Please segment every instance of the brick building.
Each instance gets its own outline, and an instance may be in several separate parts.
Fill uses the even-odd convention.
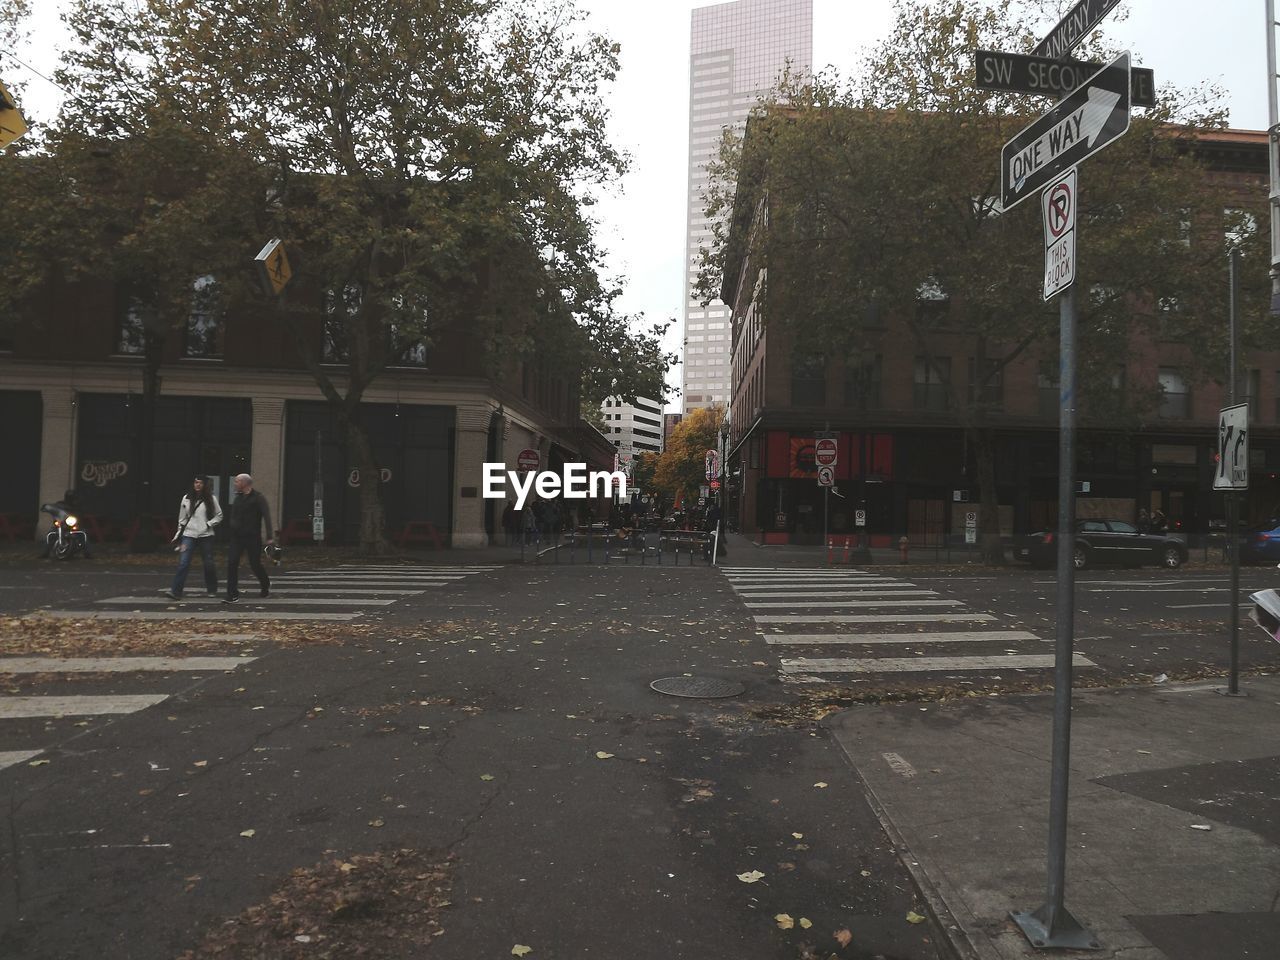
[[[918,546],[963,540],[965,514],[977,509],[974,457],[934,367],[914,350],[902,324],[885,317],[877,341],[852,370],[840,360],[815,361],[794,352],[786,329],[763,322],[757,297],[764,265],[743,259],[726,265],[720,297],[732,307],[732,389],[728,445],[728,515],[737,517],[742,532],[763,543],[819,542],[823,528],[823,498],[813,460],[814,432],[827,429],[838,434],[837,495],[828,500],[830,532],[855,533],[856,510],[865,510],[872,546],[889,546],[905,533]],[[1219,383],[1189,387],[1178,368],[1179,344],[1138,342],[1116,365],[1116,383],[1162,389],[1159,411],[1134,430],[1113,431],[1082,415],[1077,476],[1090,487],[1078,500],[1078,515],[1134,518],[1139,508],[1164,511],[1171,527],[1194,539],[1223,524],[1223,498],[1212,491],[1217,413],[1227,394]],[[1052,526],[1056,520],[1058,390],[1054,371],[1046,372],[1035,359],[1017,359],[1004,369],[991,400],[1001,533],[1008,537]],[[1280,513],[1280,342],[1276,349],[1246,355],[1244,385],[1251,408],[1251,484],[1245,517]],[[1266,133],[1224,130],[1202,146],[1216,175],[1230,176],[1237,187],[1265,198],[1268,166]],[[952,388],[972,391],[977,381],[974,337],[956,329],[936,359],[949,366]],[[750,215],[736,217],[727,250],[746,250],[744,235],[769,211],[759,190],[739,182],[736,208]],[[794,282],[770,272],[769,284]]]
[[[323,478],[327,541],[348,544],[358,539],[360,478],[350,462],[336,418],[300,359],[284,326],[206,311],[196,295],[186,329],[166,338],[151,458],[154,465],[148,512],[169,521],[193,473],[207,474],[224,501],[233,475],[249,471],[272,505],[280,526],[305,543],[310,541],[313,483]],[[365,392],[365,422],[380,465],[388,535],[394,537],[411,521],[429,521],[445,543],[461,547],[485,546],[500,527],[501,502],[480,497],[483,461],[504,461],[514,470],[518,453],[528,447],[539,451],[543,468],[556,469],[565,462],[586,462],[590,469],[612,469],[613,445],[581,418],[575,379],[514,362],[498,373],[486,368],[476,334],[462,327],[444,330],[430,349],[410,349]],[[30,320],[0,333],[0,418],[8,468],[0,473],[0,513],[8,531],[38,529],[38,506],[76,488],[93,532],[120,537],[137,518],[138,448],[142,373],[141,328],[108,285],[54,286],[32,304]],[[341,390],[344,368],[318,319],[309,332],[316,354],[334,362],[328,371]]]

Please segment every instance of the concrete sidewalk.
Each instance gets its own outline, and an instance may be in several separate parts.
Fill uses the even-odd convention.
[[[1241,686],[1247,697],[1221,697],[1222,681],[1083,692],[1074,695],[1067,861],[1066,907],[1101,941],[1103,951],[1068,955],[1163,960],[1263,960],[1280,954],[1280,676],[1249,678]],[[995,960],[1041,956],[1008,918],[1009,910],[1036,910],[1045,900],[1053,694],[920,705],[860,706],[831,718],[830,728],[860,774],[874,808],[933,907],[959,957]]]

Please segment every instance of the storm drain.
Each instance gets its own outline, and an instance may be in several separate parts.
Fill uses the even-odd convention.
[[[737,696],[744,692],[745,687],[742,683],[707,677],[680,676],[664,678],[651,682],[651,689],[662,694],[690,698],[727,698]]]

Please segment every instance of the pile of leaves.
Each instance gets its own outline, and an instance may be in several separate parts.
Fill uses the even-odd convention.
[[[45,618],[37,616],[0,619],[0,656],[106,656],[119,654],[180,656],[204,653],[250,652],[266,643],[276,647],[298,647],[319,644],[340,644],[364,637],[379,628],[375,624],[313,623],[302,621],[255,621],[248,624],[181,621],[106,621]],[[227,634],[251,635],[253,640],[227,640]]]
[[[296,869],[269,898],[209,932],[195,949],[184,952],[178,960],[211,960],[215,958],[252,958],[259,960],[386,958],[417,957],[444,929],[439,919],[450,902],[452,856],[440,861],[413,849],[385,849],[373,854],[323,862],[312,867]]]
[[[981,685],[957,683],[911,686],[854,688],[850,687],[815,688],[798,692],[790,702],[759,705],[750,708],[749,715],[754,720],[790,727],[799,727],[815,724],[833,714],[857,705],[905,703],[945,703],[971,699],[1052,692],[1053,688],[1052,676],[1038,672],[1034,675],[1014,676],[1001,681],[991,681]],[[1154,682],[1189,682],[1227,677],[1227,668],[1211,664],[1188,664],[1170,668],[1159,681],[1155,681],[1150,673],[1132,673],[1120,675],[1089,675],[1077,670],[1073,676],[1072,690],[1081,690],[1150,685]],[[1275,672],[1273,668],[1260,667],[1241,671],[1241,676],[1271,675]]]

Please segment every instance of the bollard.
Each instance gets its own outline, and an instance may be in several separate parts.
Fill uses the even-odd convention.
[[[909,541],[908,537],[904,535],[900,539],[898,543],[900,551],[900,564],[908,564],[909,545]]]
[[[844,538],[843,559],[843,563],[847,566],[851,564],[851,555],[850,555],[852,540],[852,536],[846,535]]]
[[[833,564],[834,537],[828,537],[827,542],[827,566],[831,567]]]

